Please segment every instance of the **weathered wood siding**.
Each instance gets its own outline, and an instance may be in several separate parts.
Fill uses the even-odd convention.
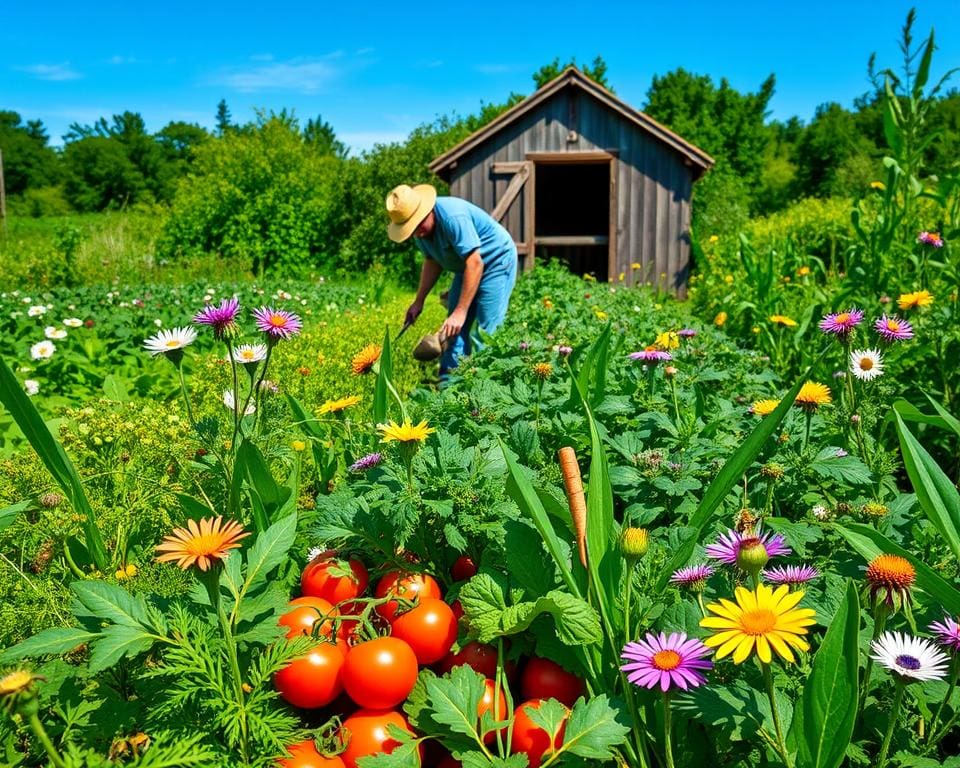
[[[525,161],[528,153],[606,150],[618,156],[613,164],[617,197],[616,220],[617,239],[616,264],[609,277],[614,280],[623,272],[628,285],[649,282],[685,294],[690,254],[690,203],[693,173],[679,153],[577,88],[567,88],[507,126],[461,158],[451,174],[451,194],[467,199],[491,212],[509,184],[510,175],[493,175],[493,163]],[[517,243],[524,240],[525,223],[524,197],[521,193],[508,210],[502,221]]]

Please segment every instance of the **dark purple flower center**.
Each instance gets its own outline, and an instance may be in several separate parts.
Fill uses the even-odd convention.
[[[913,671],[920,669],[921,663],[917,658],[906,654],[901,654],[896,657],[895,662],[901,668]]]

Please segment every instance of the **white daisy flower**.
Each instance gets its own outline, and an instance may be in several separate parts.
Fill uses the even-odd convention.
[[[263,360],[267,354],[267,346],[264,344],[256,344],[252,345],[247,344],[238,346],[233,349],[233,356],[236,361],[244,365],[257,363]]]
[[[871,657],[905,682],[913,680],[925,681],[942,679],[946,677],[949,658],[929,640],[910,636],[904,633],[886,631],[871,644]]]
[[[223,395],[223,402],[226,408],[232,411],[237,410],[237,405],[235,401],[234,392],[231,390],[224,390]],[[256,408],[252,402],[247,405],[243,415],[250,415],[256,412]]]
[[[192,326],[186,327],[177,327],[171,330],[163,330],[144,341],[144,346],[153,356],[175,352],[181,350],[195,341],[197,337],[196,331]]]
[[[163,322],[160,318],[156,318],[153,322],[156,327],[162,327],[163,323]]]
[[[850,358],[851,372],[862,381],[870,381],[882,375],[883,371],[883,362],[881,354],[878,349],[864,349],[851,351]]]
[[[28,312],[28,317],[37,317],[41,316],[45,314],[47,310],[45,306],[41,305],[34,305],[29,307]]]
[[[67,331],[63,329],[59,329],[54,326],[46,326],[44,332],[46,338],[56,340],[65,339],[67,335]]]
[[[69,328],[77,328],[83,326],[83,322],[80,318],[72,317],[71,318],[67,318],[62,321],[63,325]]]
[[[36,380],[28,379],[24,381],[24,388],[29,397],[38,394],[40,388],[39,384]]]
[[[56,349],[55,345],[50,341],[45,340],[32,345],[30,349],[31,358],[34,360],[45,359],[52,357]]]

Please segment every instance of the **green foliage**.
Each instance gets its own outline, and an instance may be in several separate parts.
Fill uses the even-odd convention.
[[[18,113],[6,110],[0,110],[0,152],[2,156],[6,195],[19,195],[30,189],[42,188],[57,183],[60,175],[55,151],[48,144],[48,137],[40,121],[28,121],[24,123]]]
[[[614,91],[607,77],[607,65],[603,57],[598,55],[594,59],[592,64],[586,64],[578,65],[575,58],[573,58],[561,65],[559,57],[554,58],[553,61],[540,67],[532,76],[536,88],[539,89],[557,77],[565,70],[570,67],[577,68],[587,77],[608,90]]]

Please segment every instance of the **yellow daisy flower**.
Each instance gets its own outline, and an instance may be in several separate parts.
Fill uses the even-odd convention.
[[[425,419],[418,424],[413,426],[409,421],[405,420],[401,425],[391,421],[387,424],[381,424],[376,427],[382,433],[382,442],[387,443],[393,441],[401,443],[423,442],[429,434],[436,432],[436,429],[428,427]]]
[[[353,357],[351,364],[352,371],[354,375],[362,375],[370,371],[379,358],[382,350],[380,346],[375,344],[369,344]]]
[[[811,412],[815,411],[822,405],[826,405],[832,402],[831,392],[827,386],[821,383],[813,382],[808,381],[804,383],[796,397],[794,404],[806,411]]]
[[[551,376],[553,369],[551,364],[546,362],[537,362],[532,367],[532,371],[537,378],[544,379],[548,378]]]
[[[799,324],[788,316],[778,314],[774,314],[768,318],[769,322],[787,327],[795,327]]]
[[[753,403],[752,411],[755,415],[764,416],[768,415],[774,411],[779,405],[781,401],[777,399],[763,399]]]
[[[714,324],[718,327],[722,327],[726,322],[728,318],[728,314],[724,311],[720,311],[715,317],[714,320]]]
[[[159,562],[175,561],[183,571],[196,564],[202,571],[207,571],[219,561],[223,560],[231,549],[240,548],[240,539],[249,535],[238,522],[229,519],[225,524],[221,515],[214,518],[202,518],[198,523],[191,519],[187,521],[187,528],[177,528],[155,548],[160,554],[155,558]]]
[[[802,266],[797,270],[797,275],[802,277],[807,276],[811,274],[811,270],[809,266]]]
[[[667,331],[657,335],[654,344],[657,347],[663,350],[667,351],[678,348],[680,344],[679,335],[674,331]]]
[[[755,651],[761,662],[770,663],[775,652],[787,662],[795,662],[795,657],[790,646],[801,651],[809,651],[809,645],[801,636],[807,634],[807,627],[814,624],[815,610],[796,607],[804,595],[803,591],[790,592],[788,585],[781,585],[775,591],[761,582],[754,591],[738,586],[735,592],[736,602],[721,598],[720,602],[709,604],[706,610],[717,615],[704,617],[699,624],[703,627],[715,630],[715,634],[704,641],[707,646],[717,648],[716,658],[721,659],[732,653],[734,664],[741,664]]]
[[[903,294],[898,299],[898,305],[901,310],[906,310],[930,306],[934,301],[934,297],[927,289]]]
[[[318,415],[323,415],[331,413],[336,413],[344,410],[361,402],[361,397],[357,396],[350,396],[333,400],[328,400],[321,405],[317,410]]]

